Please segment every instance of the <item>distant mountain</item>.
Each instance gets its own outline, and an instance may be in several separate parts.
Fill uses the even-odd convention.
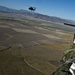
[[[16,12],[18,10],[8,8],[4,6],[0,6],[0,12]]]
[[[28,16],[35,18],[40,19],[47,21],[53,22],[56,23],[71,23],[75,24],[75,22],[73,21],[64,19],[57,17],[44,15],[42,14],[36,13],[26,10],[21,9],[21,10],[10,9],[10,8],[4,6],[0,6],[0,12],[11,13],[18,13]]]
[[[12,13],[10,12],[14,13],[13,12],[17,13],[16,12],[20,13],[24,13],[27,12],[25,13],[29,12],[29,11],[21,9],[19,10],[14,9],[3,6],[0,5],[0,12],[7,12]]]

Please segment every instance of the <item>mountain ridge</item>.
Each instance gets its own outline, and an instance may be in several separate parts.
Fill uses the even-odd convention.
[[[3,6],[0,5],[0,12],[9,13],[18,13],[23,14],[27,16],[30,16],[35,18],[40,19],[47,21],[50,21],[56,23],[66,23],[64,22],[68,23],[72,23],[75,24],[75,22],[71,20],[59,18],[60,17],[50,16],[46,15],[34,12],[29,11],[27,10],[21,9],[19,10],[10,8]]]

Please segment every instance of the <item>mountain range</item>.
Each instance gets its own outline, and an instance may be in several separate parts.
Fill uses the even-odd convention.
[[[0,12],[7,13],[17,13],[21,14],[35,18],[43,20],[52,22],[57,23],[70,23],[75,24],[75,22],[71,20],[59,18],[60,17],[49,16],[37,13],[26,10],[20,9],[22,10],[18,10],[10,8],[3,6],[0,5]]]

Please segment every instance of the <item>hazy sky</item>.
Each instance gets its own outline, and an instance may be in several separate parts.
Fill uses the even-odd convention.
[[[33,6],[37,8],[36,12],[43,14],[46,14],[47,15],[61,17],[62,18],[75,20],[75,0],[0,0],[0,5],[6,6],[11,8],[18,9],[26,9],[27,10],[29,6]]]

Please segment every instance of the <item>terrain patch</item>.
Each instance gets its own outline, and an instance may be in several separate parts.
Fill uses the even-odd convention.
[[[26,29],[15,28],[11,28],[17,32],[25,33],[29,33],[36,34],[38,33],[32,30]]]
[[[9,26],[1,25],[0,24],[0,28],[11,28]]]

